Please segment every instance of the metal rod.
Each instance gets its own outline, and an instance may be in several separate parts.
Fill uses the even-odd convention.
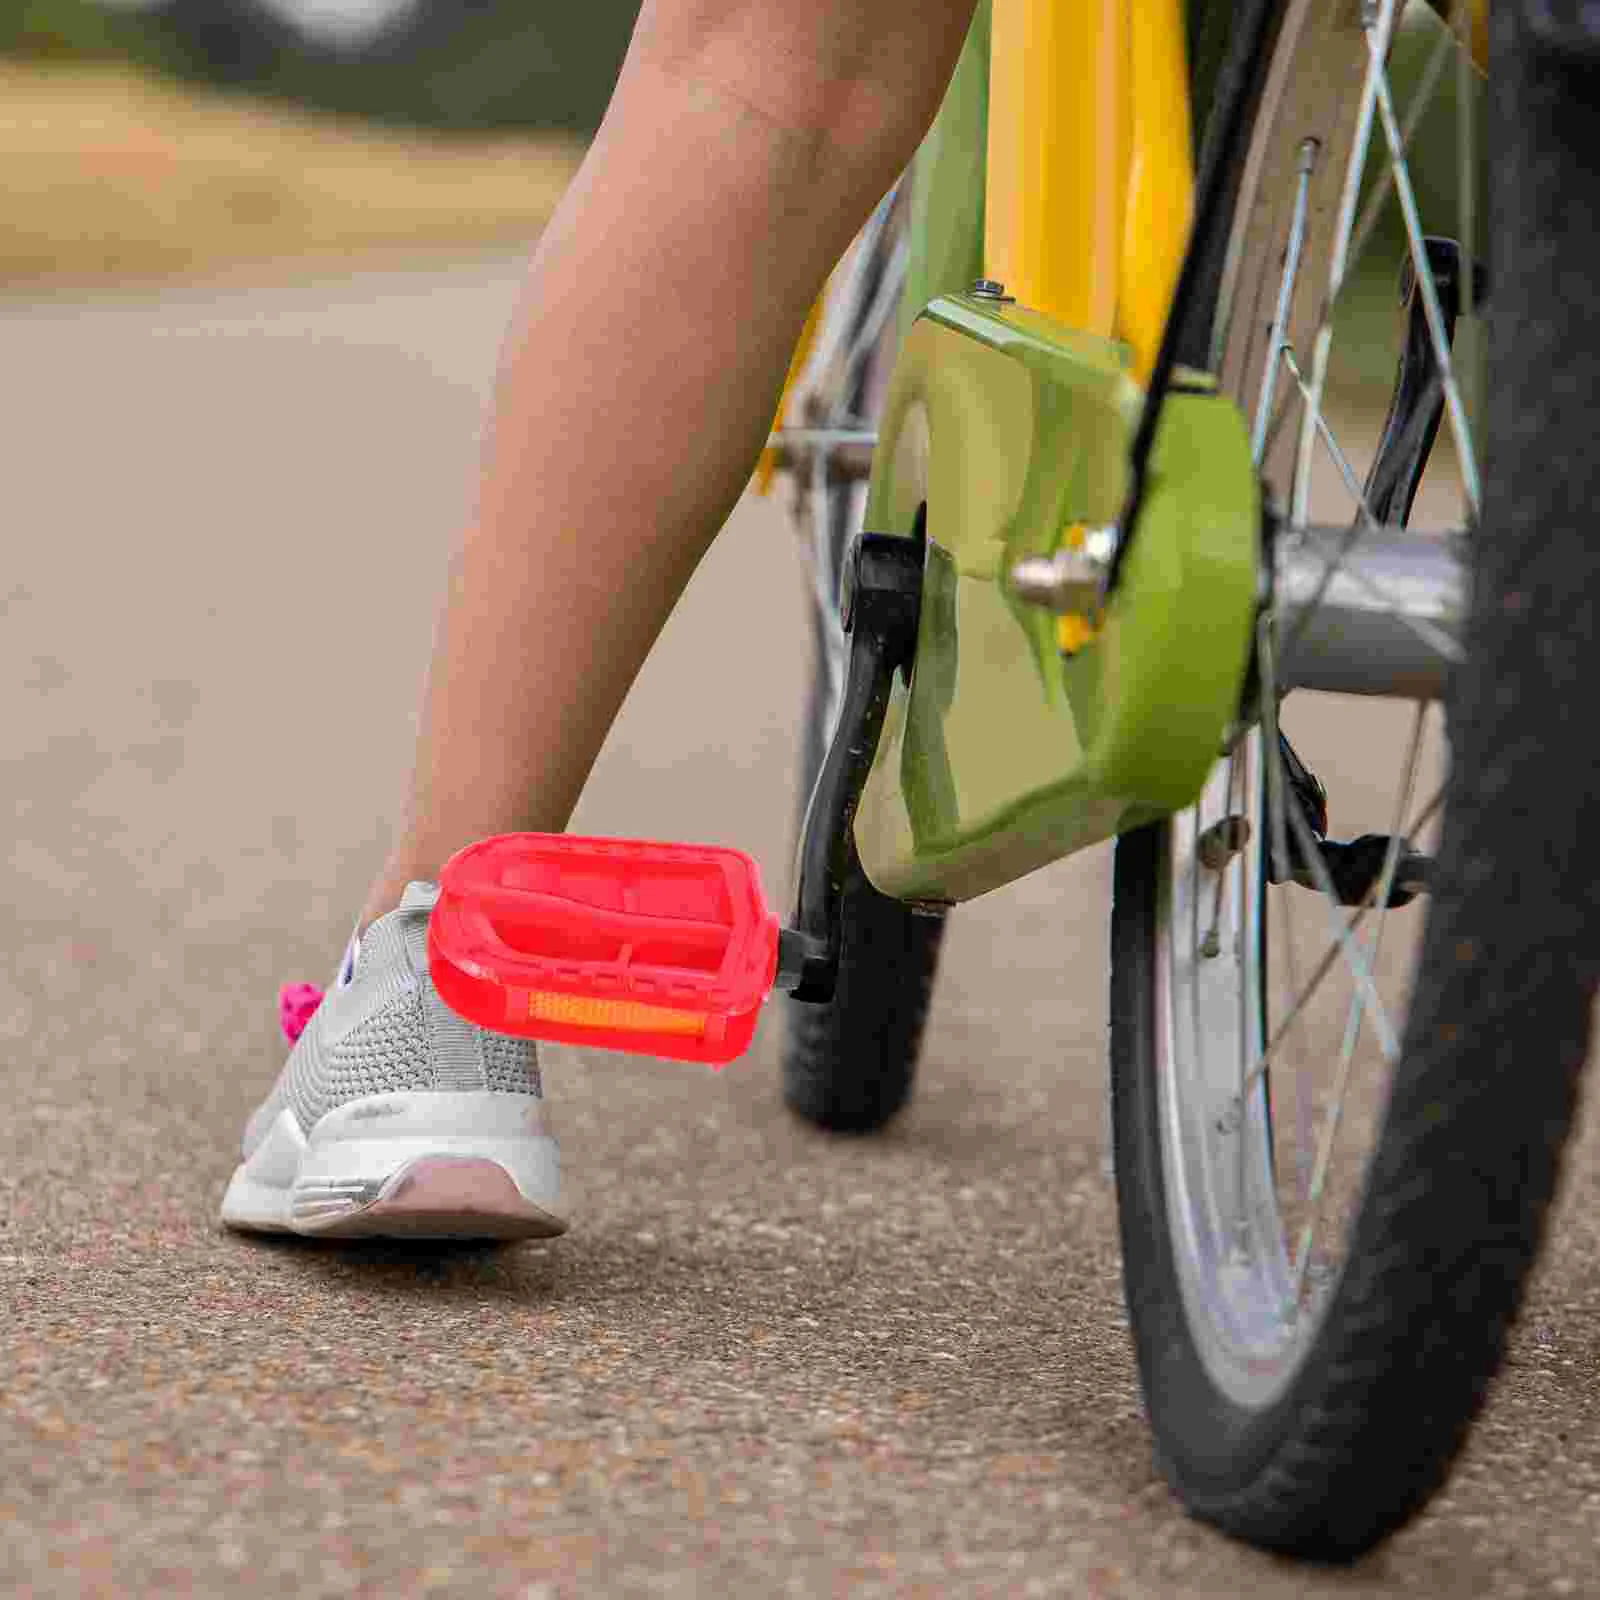
[[[1304,243],[1310,182],[1319,146],[1315,139],[1308,138],[1302,142],[1297,167],[1298,181],[1289,237],[1274,316],[1252,438],[1252,458],[1258,467],[1262,461],[1271,405],[1276,392],[1282,349],[1285,344],[1292,303]]]
[[[1443,697],[1448,672],[1461,655],[1460,638],[1466,598],[1466,567],[1452,539],[1387,528],[1369,530],[1330,577],[1328,567],[1348,538],[1348,529],[1316,526],[1282,530],[1275,551],[1274,593],[1282,640],[1277,666],[1280,686],[1431,700]]]
[[[768,448],[796,448],[862,446],[870,448],[877,443],[877,432],[868,430],[794,427],[785,427],[769,435]]]

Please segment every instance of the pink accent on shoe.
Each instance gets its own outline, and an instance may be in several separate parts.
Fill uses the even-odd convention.
[[[322,1001],[324,991],[308,983],[282,985],[279,994],[279,1015],[280,1025],[287,1041],[291,1044],[295,1043]]]

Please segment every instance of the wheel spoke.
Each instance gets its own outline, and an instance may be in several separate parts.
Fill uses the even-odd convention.
[[[832,418],[836,423],[848,403],[848,388],[834,380],[835,365],[849,365],[855,342],[851,339],[850,320],[860,302],[873,257],[877,252],[893,211],[895,190],[891,190],[869,219],[847,260],[844,280],[833,294],[825,289],[825,316],[812,359],[812,370],[824,376],[824,387],[833,395]],[[835,308],[838,314],[830,318],[826,313]]]
[[[1371,521],[1368,512],[1342,534],[1336,546],[1330,551],[1325,550],[1328,541],[1306,528],[1283,530],[1302,536],[1302,546],[1323,560],[1322,571],[1312,598],[1299,614],[1287,644],[1291,648],[1299,641],[1304,630],[1314,620],[1316,611],[1336,576],[1340,577],[1379,601],[1390,600],[1388,592],[1361,565],[1350,565],[1348,559],[1364,534],[1403,533],[1403,529],[1391,525],[1387,528]],[[1424,617],[1390,607],[1386,612],[1446,661],[1457,663],[1464,659],[1463,647],[1455,637]]]
[[[842,700],[846,645],[838,607],[840,549],[835,549],[834,508],[830,467],[835,451],[875,447],[877,431],[856,413],[855,404],[862,374],[898,301],[909,255],[904,230],[891,228],[899,187],[897,183],[874,212],[846,258],[842,281],[825,292],[823,319],[807,369],[811,400],[807,407],[809,426],[780,427],[768,442],[807,452],[808,539],[803,540],[818,625],[818,648],[825,692],[822,720],[824,740],[830,736]],[[860,310],[874,262],[883,260],[871,301]]]
[[[1326,419],[1318,407],[1314,415],[1314,424],[1357,508],[1357,526],[1360,532],[1380,527],[1367,502],[1364,488]],[[1284,345],[1282,351],[1282,359],[1292,376],[1304,402],[1310,407],[1313,401],[1311,390],[1300,368],[1292,345]]]
[[[1235,1143],[1236,1157],[1235,1190],[1237,1209],[1235,1223],[1241,1231],[1247,1226],[1246,1191],[1247,1144],[1243,1113],[1242,1075],[1246,1066],[1243,1049],[1238,1052],[1237,1069],[1241,1084],[1238,1103],[1239,1113]],[[1243,861],[1244,851],[1240,849],[1214,874],[1215,884],[1211,922],[1200,948],[1201,959],[1216,960],[1222,955],[1219,932],[1227,882],[1236,861]],[[1239,751],[1237,745],[1228,756],[1224,787],[1223,819],[1236,816],[1236,781],[1240,773]],[[1242,981],[1235,986],[1242,1007],[1244,986]],[[1238,908],[1243,911],[1243,899],[1241,894]]]
[[[1442,29],[1434,44],[1407,113],[1403,128],[1402,150],[1409,152],[1413,136],[1432,98],[1446,62],[1450,59],[1455,36],[1451,31]],[[1394,181],[1394,157],[1388,154],[1382,176],[1370,192],[1354,229],[1350,251],[1350,268],[1358,265],[1392,190]],[[1324,312],[1324,318],[1331,316],[1331,308]]]
[[[1310,624],[1335,577],[1344,574],[1366,592],[1381,600],[1386,597],[1368,577],[1346,565],[1347,558],[1364,534],[1381,532],[1383,525],[1374,517],[1358,477],[1321,412],[1316,415],[1317,428],[1356,506],[1358,514],[1334,551],[1329,555],[1315,591],[1296,619],[1285,648],[1292,649]],[[1426,620],[1396,612],[1402,625],[1451,662],[1463,659],[1457,640]],[[1281,356],[1309,404],[1310,396],[1291,347],[1285,345]]]
[[[1257,628],[1257,657],[1261,688],[1261,705],[1263,729],[1263,758],[1265,762],[1268,795],[1270,860],[1286,864],[1289,859],[1284,786],[1278,749],[1278,698],[1273,633],[1276,621],[1271,612],[1262,615]]]
[[[813,600],[818,622],[818,647],[826,682],[826,700],[823,718],[824,740],[831,739],[842,701],[845,644],[832,568],[832,543],[826,455],[819,449],[812,454],[809,488],[811,538],[808,563],[813,586]]]
[[[1352,141],[1334,235],[1327,301],[1330,307],[1337,303],[1343,288],[1349,263],[1349,248],[1362,177],[1369,147],[1381,69],[1381,54],[1369,51],[1354,137]],[[1293,520],[1302,524],[1308,521],[1311,458],[1321,411],[1322,396],[1331,344],[1331,316],[1325,316],[1315,338],[1307,410],[1303,418],[1294,483]],[[1376,25],[1376,43],[1385,54],[1392,38],[1397,0],[1381,0]]]
[[[1375,987],[1372,972],[1364,949],[1351,934],[1340,917],[1338,897],[1309,825],[1296,807],[1288,807],[1287,813],[1290,826],[1318,889],[1328,902],[1330,929],[1344,956],[1354,982],[1372,1007],[1373,1024],[1386,1059],[1392,1064],[1398,1055],[1397,1036]]]
[[[1197,962],[1201,959],[1200,932],[1200,890],[1198,848],[1190,849],[1188,868],[1189,879],[1187,899],[1189,919],[1188,948]],[[1205,1052],[1207,1045],[1207,1033],[1202,1024],[1201,984],[1196,973],[1188,985],[1191,1036],[1198,1051]],[[1196,841],[1204,821],[1203,805],[1205,796],[1203,790],[1195,813]]]
[[[1395,1033],[1376,990],[1364,954],[1341,917],[1339,901],[1313,834],[1298,805],[1285,805],[1283,798],[1284,778],[1279,773],[1277,714],[1272,648],[1266,627],[1258,632],[1262,685],[1262,711],[1266,737],[1270,803],[1272,810],[1273,848],[1278,851],[1286,820],[1320,892],[1327,900],[1330,914],[1330,932],[1344,954],[1354,980],[1367,997],[1373,1011],[1373,1023],[1386,1058],[1392,1062],[1399,1053]],[[1288,861],[1286,847],[1278,859]]]
[[[1301,989],[1290,983],[1296,998],[1292,1007],[1275,1029],[1260,1056],[1247,1073],[1244,1086],[1246,1090],[1275,1063],[1295,1023],[1337,963],[1342,950],[1342,942],[1336,938],[1326,947],[1305,987]],[[1407,837],[1415,838],[1442,806],[1445,791],[1441,787],[1414,817],[1405,832]],[[1355,909],[1346,923],[1346,930],[1352,935],[1357,931],[1376,902],[1375,893],[1363,905]]]
[[[1308,1199],[1308,1213],[1304,1220],[1295,1260],[1294,1279],[1296,1305],[1303,1295],[1316,1229],[1335,1143],[1342,1122],[1365,1006],[1365,994],[1359,991],[1351,998],[1332,1102],[1327,1111],[1317,1150]],[[1401,829],[1411,801],[1427,703],[1417,702],[1403,780],[1394,810],[1390,838],[1375,898],[1379,914],[1370,947],[1372,963],[1376,964],[1389,909],[1389,899],[1403,841]]]
[[[1316,140],[1308,139],[1302,143],[1297,168],[1297,189],[1283,271],[1280,282],[1252,436],[1252,456],[1258,467],[1262,459],[1270,410],[1276,393],[1281,351],[1286,347],[1286,336],[1292,300],[1304,244],[1310,185],[1318,147]]]
[[[1456,42],[1457,84],[1457,229],[1462,261],[1461,316],[1470,317],[1474,314],[1477,198],[1476,86],[1473,77],[1470,41],[1471,16],[1469,5],[1462,3],[1453,7],[1451,33]]]
[[[1474,78],[1470,37],[1472,8],[1463,1],[1453,7],[1452,30],[1457,40],[1457,230],[1462,272],[1459,317],[1471,321],[1476,314],[1476,237],[1478,202],[1478,142],[1476,132],[1478,93]],[[1482,402],[1481,383],[1474,383],[1474,398]]]
[[[1427,256],[1417,206],[1421,140],[1437,118],[1458,31],[1399,33],[1401,0],[1364,0],[1360,20],[1315,4],[1285,8],[1283,42],[1261,91],[1272,120],[1251,140],[1213,334],[1217,370],[1245,417],[1253,460],[1276,503],[1270,593],[1255,628],[1253,728],[1233,730],[1192,810],[1170,822],[1159,889],[1156,958],[1158,1105],[1170,1219],[1189,1321],[1209,1370],[1233,1398],[1253,1407],[1280,1399],[1316,1335],[1325,1271],[1342,1259],[1341,1219],[1360,1190],[1356,1151],[1379,1107],[1372,1094],[1400,1057],[1404,994],[1389,984],[1403,950],[1389,901],[1425,891],[1430,880],[1417,836],[1443,804],[1443,786],[1418,809],[1428,706],[1406,715],[1381,812],[1393,814],[1389,837],[1339,843],[1327,833],[1322,792],[1279,736],[1289,683],[1411,697],[1435,692],[1438,672],[1461,656],[1454,567],[1441,545],[1404,532],[1442,411],[1450,409],[1452,438],[1477,409],[1475,344],[1458,335],[1455,363],[1436,360],[1444,315],[1472,302],[1450,298],[1443,250]],[[1388,414],[1357,388],[1384,370],[1347,349],[1368,325],[1379,251],[1407,266],[1405,350],[1391,361]],[[1303,694],[1285,714],[1299,733],[1302,711],[1328,706],[1330,738],[1369,742],[1360,700]],[[1359,633],[1376,661],[1393,656],[1393,678],[1313,670],[1325,649],[1353,649]],[[1428,481],[1417,510],[1420,523],[1444,486]],[[1349,975],[1347,992],[1326,981],[1336,967]],[[1471,273],[1471,212],[1465,204],[1467,272]],[[1454,449],[1435,457],[1454,479]]]
[[[1226,886],[1227,872],[1223,870],[1214,873],[1215,882],[1212,898],[1212,909],[1207,931],[1198,948],[1205,959],[1214,959],[1221,954],[1220,927]],[[1222,818],[1235,815],[1235,783],[1237,764],[1237,750],[1229,754],[1226,772],[1224,802]],[[1198,872],[1198,850],[1195,854],[1196,868]],[[1203,820],[1197,811],[1197,824]]]
[[[1333,320],[1345,285],[1350,282],[1363,257],[1395,184],[1395,157],[1387,152],[1382,176],[1372,187],[1350,231],[1337,282],[1330,283],[1309,341],[1313,350],[1331,337]],[[1453,47],[1462,79],[1471,80],[1470,50],[1457,33],[1442,29],[1432,48],[1407,111],[1401,139],[1402,160],[1431,101]],[[1259,442],[1258,459],[1265,456],[1299,399],[1303,402],[1306,394],[1291,391],[1275,404],[1269,425],[1262,431],[1258,419],[1254,436]],[[1364,112],[1360,165],[1353,167],[1357,195],[1369,140],[1371,112]],[[1470,133],[1473,99],[1464,86],[1459,94],[1459,116]],[[1467,139],[1464,144],[1460,171],[1463,195],[1467,195],[1471,170]],[[1469,236],[1473,205],[1463,202],[1460,232]],[[1473,286],[1469,275],[1463,298],[1462,315],[1470,315]],[[1473,261],[1467,237],[1462,238],[1465,271],[1470,275]],[[1350,169],[1346,169],[1346,193],[1349,197]]]
[[[1441,375],[1467,501],[1473,518],[1480,514],[1481,496],[1474,448],[1454,368],[1436,284],[1426,248],[1400,132],[1376,41],[1368,37],[1375,71],[1379,112],[1394,163],[1393,179],[1405,221],[1417,285],[1422,296],[1427,324]]]
[[[853,393],[862,368],[875,349],[889,318],[897,308],[910,256],[909,238],[903,232],[896,239],[873,300],[856,339],[846,357],[845,376],[842,392],[847,396]]]
[[[1364,590],[1382,600],[1384,596],[1369,579],[1346,565],[1347,558],[1364,533],[1380,532],[1383,526],[1375,519],[1353,468],[1319,409],[1315,419],[1319,433],[1357,507],[1357,515],[1343,539],[1328,558],[1317,587],[1297,619],[1286,646],[1292,649],[1310,624],[1335,577],[1343,573]],[[1450,661],[1461,660],[1461,649],[1454,639],[1425,620],[1398,613],[1401,624]],[[1309,405],[1311,396],[1290,346],[1284,346],[1282,356]]]

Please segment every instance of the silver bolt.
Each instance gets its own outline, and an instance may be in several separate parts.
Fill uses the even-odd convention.
[[[1028,557],[1014,565],[1009,573],[1010,587],[1020,600],[1058,614],[1092,618],[1102,603],[1102,589],[1116,545],[1116,530],[1111,525],[1087,530],[1081,548],[1062,548],[1050,557]]]
[[[986,278],[979,278],[972,286],[970,292],[973,296],[1002,303],[1014,303],[1014,297],[1007,294],[1003,283]]]

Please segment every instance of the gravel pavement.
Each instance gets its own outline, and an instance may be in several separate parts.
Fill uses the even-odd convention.
[[[957,912],[916,1103],[885,1137],[835,1142],[792,1120],[778,1101],[774,1017],[747,1059],[723,1072],[552,1049],[546,1075],[571,1184],[572,1233],[557,1242],[501,1248],[252,1242],[220,1231],[214,1213],[242,1121],[282,1062],[273,1009],[279,981],[327,981],[386,837],[407,760],[447,529],[465,505],[486,383],[516,285],[504,256],[331,282],[0,304],[4,506],[0,591],[5,793],[13,809],[0,985],[0,1590],[30,1595],[647,1595],[1498,1596],[1595,1593],[1600,1527],[1600,1286],[1596,1136],[1575,1142],[1554,1239],[1505,1377],[1449,1490],[1418,1524],[1351,1572],[1305,1569],[1237,1547],[1182,1516],[1153,1472],[1121,1308],[1113,1197],[1102,1164],[1108,853],[1099,850]],[[609,743],[577,821],[588,829],[724,841],[752,849],[782,891],[805,647],[797,558],[776,505],[742,505],[681,606]]]

